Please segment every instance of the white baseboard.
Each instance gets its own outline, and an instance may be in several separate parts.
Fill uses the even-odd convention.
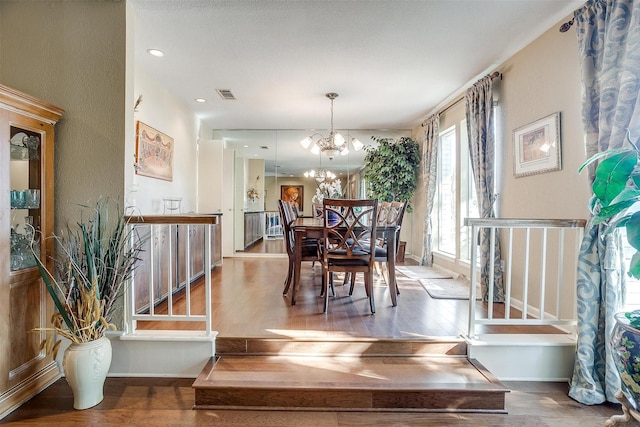
[[[215,341],[217,333],[207,336],[200,333],[191,333],[187,331],[141,331],[135,334],[125,334],[121,331],[107,333],[112,345],[112,361],[108,377],[159,377],[196,378],[201,372],[206,363],[215,355]],[[62,343],[57,360],[62,373],[62,359],[64,351],[69,343]]]
[[[493,334],[491,335],[480,335],[473,339],[465,338],[468,346],[468,357],[477,360],[499,379],[503,381],[565,381],[571,378],[573,371],[575,357],[576,343],[574,338],[570,335],[540,334],[517,335],[505,334]]]

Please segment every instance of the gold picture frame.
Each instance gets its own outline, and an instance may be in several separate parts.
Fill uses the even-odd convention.
[[[281,200],[291,202],[293,206],[297,206],[299,211],[302,212],[303,211],[304,191],[304,185],[281,185]]]
[[[136,127],[136,174],[149,177],[168,181],[172,181],[173,177],[173,162],[174,140],[165,134],[138,120]]]
[[[515,177],[520,177],[561,170],[560,113],[557,112],[514,130],[514,173]]]

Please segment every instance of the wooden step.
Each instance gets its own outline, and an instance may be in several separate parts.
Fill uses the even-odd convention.
[[[294,355],[321,356],[332,355],[355,356],[396,356],[439,355],[460,356],[467,355],[467,344],[462,337],[436,337],[428,339],[398,339],[348,338],[342,339],[332,338],[328,339],[318,338],[246,338],[218,337],[216,341],[216,355],[222,356],[229,355]]]
[[[196,409],[289,410],[337,411],[476,412],[505,413],[505,394],[510,391],[477,362],[461,356],[373,356],[224,355],[211,359],[194,383]]]

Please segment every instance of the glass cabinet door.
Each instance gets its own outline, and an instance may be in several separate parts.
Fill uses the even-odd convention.
[[[10,243],[10,270],[15,271],[36,266],[34,251],[39,257],[40,249],[41,209],[41,149],[44,138],[44,132],[33,130],[11,125],[10,130],[10,196],[11,218]]]

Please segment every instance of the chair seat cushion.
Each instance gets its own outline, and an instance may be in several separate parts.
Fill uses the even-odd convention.
[[[305,257],[309,257],[318,256],[318,247],[316,244],[315,246],[309,245],[303,245],[302,248],[302,256]]]
[[[375,252],[374,257],[377,258],[386,258],[387,256],[387,251],[385,247],[381,247],[377,245],[375,247]],[[362,245],[365,250],[368,251],[370,250],[370,246],[369,242],[364,243],[363,241]]]
[[[329,259],[329,266],[344,267],[367,267],[369,263],[365,260],[355,259]]]

